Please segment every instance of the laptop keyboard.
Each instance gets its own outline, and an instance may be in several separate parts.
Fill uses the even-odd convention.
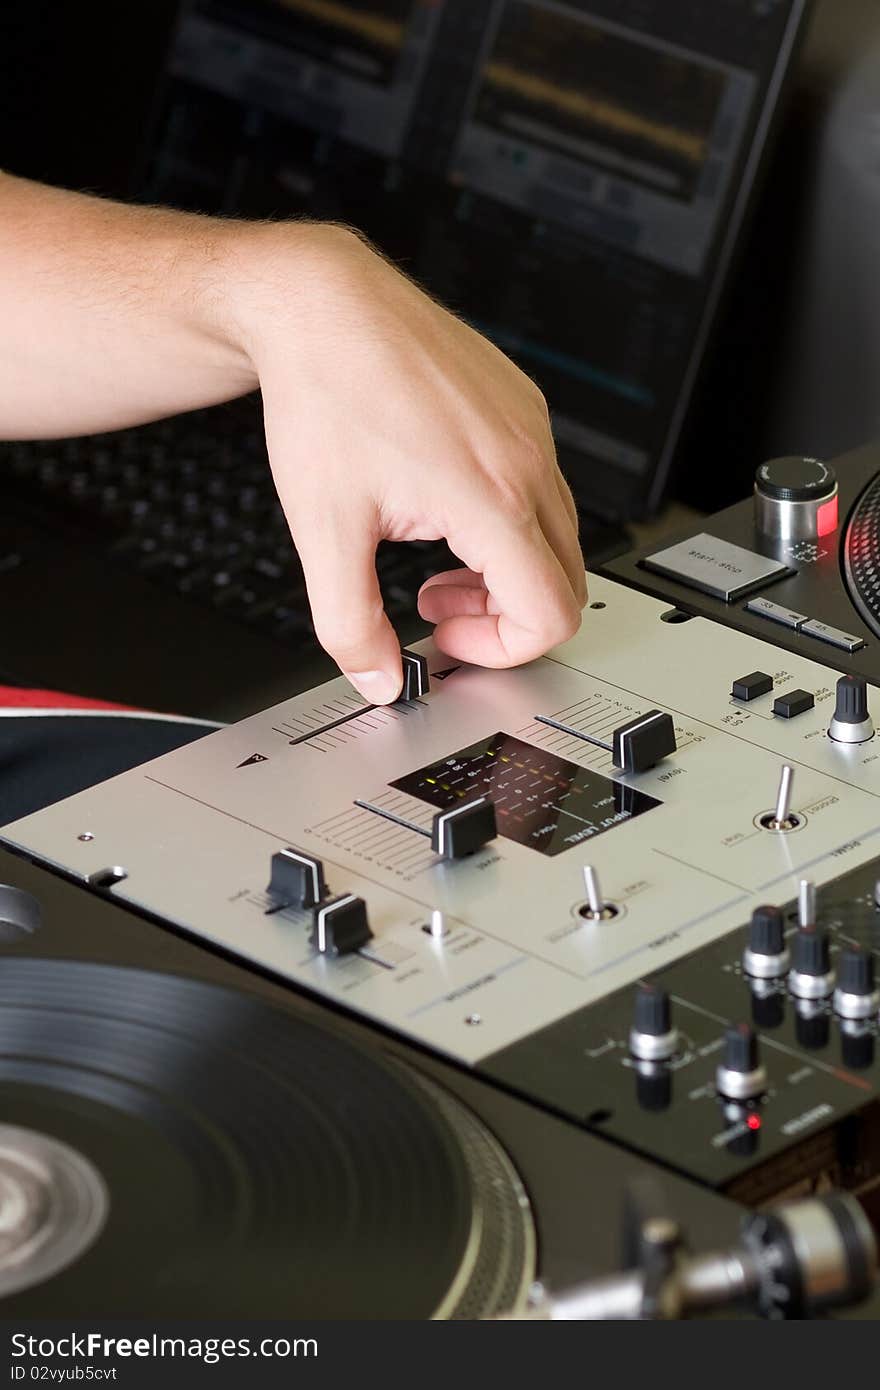
[[[303,649],[303,656],[316,647],[304,579],[272,481],[258,407],[247,400],[113,433],[65,440],[0,444],[0,473],[6,493],[36,507],[50,526],[53,520],[86,532],[113,562],[136,570],[167,589]],[[416,595],[426,577],[459,564],[443,542],[381,543],[377,557],[377,571],[388,615],[403,630],[417,618]],[[626,549],[625,534],[617,528],[602,528],[606,549]],[[592,559],[603,543],[594,535],[590,551]]]

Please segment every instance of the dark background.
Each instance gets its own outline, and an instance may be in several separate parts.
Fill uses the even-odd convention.
[[[827,421],[809,410],[811,438],[799,438],[797,406],[778,409],[782,364],[800,349],[788,334],[795,297],[805,293],[803,267],[823,133],[828,114],[858,57],[880,32],[880,9],[875,0],[818,0],[771,160],[679,455],[672,495],[706,511],[739,499],[749,489],[755,465],[768,454],[791,451],[835,453],[863,442],[871,412],[835,412],[833,397],[827,402]],[[110,0],[6,0],[0,11],[0,168],[49,182],[121,197],[127,195],[154,105],[162,62],[178,7],[177,0],[149,0],[125,4]]]

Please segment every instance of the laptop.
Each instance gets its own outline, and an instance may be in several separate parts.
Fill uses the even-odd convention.
[[[561,464],[579,504],[587,561],[596,563],[627,547],[626,525],[660,506],[804,24],[809,0],[239,0],[186,0],[171,35],[152,122],[132,176],[132,197],[206,212],[261,217],[309,216],[351,222],[441,300],[496,342],[538,382],[548,399]],[[0,674],[32,684],[61,685],[135,704],[220,718],[236,717],[332,674],[311,630],[302,582],[271,487],[256,398],[139,429],[84,440],[0,446],[8,506],[0,523]],[[383,546],[378,569],[389,610],[405,641],[420,634],[414,598],[423,577],[453,562],[442,546]]]

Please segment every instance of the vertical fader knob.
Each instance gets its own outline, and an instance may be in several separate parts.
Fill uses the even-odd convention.
[[[835,712],[828,730],[829,737],[836,742],[851,744],[865,742],[874,736],[874,727],[868,709],[867,683],[863,677],[846,675],[839,678],[837,683]]]
[[[633,1056],[644,1061],[659,1061],[667,1059],[673,1055],[678,1043],[678,1033],[672,1024],[670,999],[667,992],[651,984],[640,984],[636,992],[633,1023],[629,1037],[630,1050]]]
[[[789,984],[793,993],[801,998],[811,1000],[824,998],[831,993],[834,985],[834,977],[831,967],[828,933],[815,926],[807,926],[799,929],[794,938],[792,953],[792,967],[789,977]]]
[[[732,1100],[741,1101],[753,1098],[765,1090],[767,1081],[765,1068],[760,1064],[757,1034],[747,1023],[741,1023],[726,1029],[723,1059],[717,1070],[716,1079],[717,1088],[721,1095]]]
[[[876,1013],[880,1007],[880,995],[876,987],[874,956],[861,948],[847,948],[840,951],[837,960],[837,984],[834,993],[834,1009],[841,1017],[849,1019],[865,1019]]]
[[[749,933],[749,942],[744,952],[743,967],[748,975],[761,979],[771,979],[785,974],[789,964],[789,953],[786,947],[783,914],[779,908],[771,905],[761,905],[753,911]]]

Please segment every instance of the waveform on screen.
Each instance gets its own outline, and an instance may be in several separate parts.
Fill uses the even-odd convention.
[[[605,130],[614,135],[635,138],[699,166],[705,161],[708,144],[707,137],[653,120],[631,109],[590,93],[557,86],[553,81],[506,64],[491,61],[484,72],[487,83],[498,91],[515,95],[537,105],[555,110],[564,115]]]
[[[393,14],[357,9],[338,0],[275,0],[282,8],[312,20],[347,31],[354,37],[387,49],[398,49],[402,44],[411,4],[392,4],[389,8],[397,13],[398,18]]]

